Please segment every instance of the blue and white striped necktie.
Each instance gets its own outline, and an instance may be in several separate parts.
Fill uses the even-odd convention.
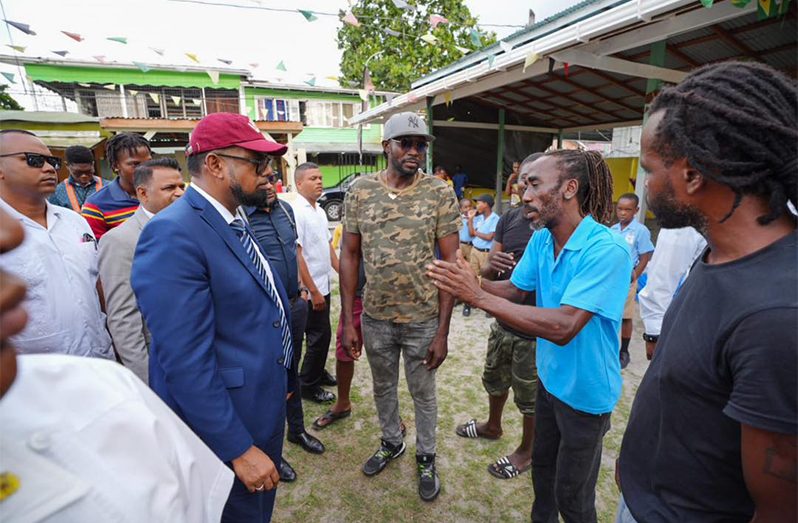
[[[240,218],[236,218],[229,224],[240,240],[249,257],[263,281],[270,297],[275,303],[280,313],[280,327],[283,350],[284,365],[287,369],[291,367],[293,354],[293,347],[290,329],[284,309],[281,302],[276,288],[272,280],[267,277],[266,270],[258,254],[257,247],[253,238],[243,222]]]

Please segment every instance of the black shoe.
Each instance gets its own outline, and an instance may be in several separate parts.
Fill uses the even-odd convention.
[[[466,317],[470,316],[471,312],[471,306],[467,305],[464,305],[463,308],[462,314],[465,318]]]
[[[297,475],[295,471],[288,462],[284,459],[282,459],[279,468],[279,473],[280,481],[288,483],[295,481],[297,479]]]
[[[435,454],[416,455],[419,482],[418,491],[422,500],[427,501],[432,501],[440,494],[440,482],[436,471],[435,462]]]
[[[630,355],[628,351],[621,351],[620,354],[620,361],[621,369],[625,369],[628,365],[630,362]]]
[[[321,377],[320,384],[323,386],[336,386],[338,382],[336,378],[331,375],[326,369],[324,369]]]
[[[404,453],[406,446],[404,442],[397,446],[392,445],[381,439],[381,446],[368,460],[362,467],[363,473],[367,476],[373,476],[381,472],[387,465],[391,461],[398,458]]]
[[[324,390],[319,387],[309,390],[303,389],[302,392],[302,398],[307,399],[313,401],[317,403],[331,403],[335,401],[336,397],[334,393]]]
[[[292,434],[290,431],[287,436],[287,440],[292,443],[299,445],[307,452],[315,454],[320,454],[324,453],[325,449],[324,445],[315,437],[305,432],[298,434]]]

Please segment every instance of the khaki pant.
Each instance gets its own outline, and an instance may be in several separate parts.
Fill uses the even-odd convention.
[[[463,243],[461,242],[459,246],[460,251],[461,250],[463,257],[465,260],[470,262],[470,254],[472,250],[472,245],[470,244]]]
[[[476,274],[480,274],[483,267],[488,266],[488,255],[489,253],[485,251],[481,251],[476,248],[472,248],[470,253],[469,262],[471,267]]]

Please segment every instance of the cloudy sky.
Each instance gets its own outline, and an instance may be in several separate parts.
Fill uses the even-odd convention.
[[[96,55],[103,55],[110,61],[193,65],[184,53],[196,53],[203,65],[224,66],[217,58],[232,60],[232,65],[252,70],[256,78],[277,79],[290,83],[298,83],[316,75],[318,85],[335,85],[325,77],[337,75],[340,53],[335,42],[336,31],[341,22],[334,16],[321,16],[310,24],[297,12],[281,12],[233,7],[231,4],[253,7],[312,10],[333,13],[348,6],[347,0],[202,0],[221,5],[205,5],[172,0],[138,0],[134,2],[103,0],[0,0],[5,19],[29,24],[38,35],[29,36],[13,28],[0,27],[0,54],[16,54],[7,44],[26,46],[25,55],[60,58],[51,51],[69,51],[67,58],[90,60]],[[576,2],[572,0],[555,2],[539,0],[464,0],[481,24],[525,25],[530,7],[534,10],[539,21]],[[516,31],[518,27],[499,27],[484,25],[484,29],[495,31],[501,37]],[[62,34],[62,30],[81,34],[86,39],[79,43]],[[0,64],[0,70],[20,75],[17,67]],[[127,46],[105,39],[116,36],[128,38]],[[282,73],[275,69],[281,60],[289,71]],[[159,56],[150,48],[165,49],[164,56]],[[10,90],[21,89],[18,84]]]

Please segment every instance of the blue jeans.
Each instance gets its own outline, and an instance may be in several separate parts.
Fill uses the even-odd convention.
[[[616,523],[637,523],[625,502],[623,495],[621,495],[618,504],[618,509],[616,517]]]

